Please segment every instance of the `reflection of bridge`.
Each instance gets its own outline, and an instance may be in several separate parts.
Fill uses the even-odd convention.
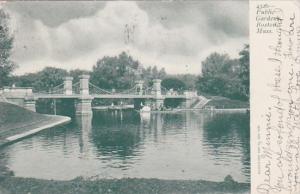
[[[121,91],[112,90],[110,91],[103,89],[89,82],[89,75],[82,75],[77,83],[73,84],[73,77],[66,77],[63,83],[46,92],[40,91],[36,93],[32,93],[32,88],[6,87],[0,90],[0,95],[9,101],[11,101],[31,110],[35,111],[35,101],[39,99],[76,99],[76,112],[80,114],[91,113],[91,103],[93,99],[141,99],[148,99],[153,101],[153,104],[156,109],[160,108],[163,104],[165,99],[182,99],[185,108],[191,108],[196,105],[201,106],[208,100],[200,95],[199,97],[195,91],[176,92],[178,91],[167,90],[161,86],[161,80],[157,79],[153,80],[153,87],[144,87],[143,81],[137,81],[133,87],[129,89]]]

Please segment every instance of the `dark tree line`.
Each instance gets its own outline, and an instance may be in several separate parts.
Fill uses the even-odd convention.
[[[135,60],[125,52],[123,52],[119,55],[114,57],[110,57],[106,56],[99,60],[98,60],[91,73],[90,72],[91,78],[91,82],[102,88],[111,89],[123,89],[130,88],[134,86],[136,80],[143,80],[146,82],[145,85],[151,85],[152,79],[157,78],[162,79],[166,76],[166,72],[163,68],[158,70],[156,66],[145,68],[141,65],[139,61]]]
[[[249,45],[245,45],[244,49],[239,53],[239,59],[232,59],[226,54],[213,53],[206,58],[202,63],[202,74],[197,81],[196,85],[199,93],[210,95],[222,96],[227,97],[232,99],[245,100],[249,100]]]
[[[15,69],[16,65],[10,60],[11,52],[13,45],[13,37],[9,29],[9,25],[8,24],[9,18],[8,14],[3,11],[3,9],[0,9],[0,88],[10,83],[10,76],[13,70]]]
[[[106,56],[98,60],[92,71],[89,71],[77,69],[69,71],[63,69],[51,67],[47,67],[40,71],[35,73],[31,73],[20,76],[16,76],[12,77],[12,83],[17,86],[24,87],[33,87],[35,91],[47,91],[56,86],[63,83],[64,77],[69,76],[73,76],[73,83],[79,82],[79,76],[83,74],[90,74],[90,82],[96,85],[101,88],[108,89],[115,89],[119,90],[128,89],[134,86],[136,80],[142,79],[146,82],[145,85],[150,85],[154,78],[164,79],[166,77],[166,73],[164,69],[158,70],[156,66],[152,67],[145,68],[138,62],[140,61],[135,60],[124,52],[119,55],[114,57],[110,57]]]

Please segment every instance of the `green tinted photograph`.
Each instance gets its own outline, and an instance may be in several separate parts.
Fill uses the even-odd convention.
[[[212,1],[12,1],[0,2],[0,193],[9,194],[174,194],[250,194],[250,121],[249,88],[249,1],[224,1],[214,0]]]

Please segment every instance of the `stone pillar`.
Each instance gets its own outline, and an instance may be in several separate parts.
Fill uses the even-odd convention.
[[[89,95],[89,77],[91,76],[87,75],[82,75],[78,78],[80,78],[80,94],[83,95]]]
[[[76,105],[76,114],[79,115],[91,115],[92,113],[92,107],[91,105],[93,98],[89,93],[89,75],[82,75],[78,78],[80,78],[80,97],[78,98],[75,107]]]
[[[73,78],[71,77],[65,77],[64,82],[64,94],[67,95],[72,95],[72,82]]]
[[[185,98],[183,102],[183,108],[189,109],[190,107],[191,109],[192,101],[192,95],[189,91],[185,91],[184,94]]]
[[[27,96],[29,97],[25,97],[24,100],[24,108],[25,108],[34,112],[36,112],[36,104],[35,100],[33,96]]]
[[[162,107],[163,107],[164,102],[164,98],[161,93],[161,80],[159,79],[154,79],[153,82],[152,92],[154,96],[154,109],[158,110],[159,109]]]
[[[155,79],[154,78],[153,83],[152,91],[155,96],[161,96],[161,80],[159,79]]]
[[[92,108],[91,104],[93,99],[91,96],[81,96],[81,98],[80,96],[78,100],[77,98],[76,107],[76,115],[92,115]]]
[[[143,95],[143,85],[144,81],[140,80],[139,80],[135,82],[136,84],[136,91],[138,95]]]
[[[158,98],[155,98],[154,100],[154,104],[153,105],[155,106],[151,107],[155,109],[153,110],[160,110],[162,106],[163,108],[164,104],[164,98],[162,97]]]
[[[152,92],[154,96],[154,108],[155,110],[159,110],[162,106],[163,107],[164,102],[164,98],[161,93],[161,80],[159,79],[154,79],[153,82]]]

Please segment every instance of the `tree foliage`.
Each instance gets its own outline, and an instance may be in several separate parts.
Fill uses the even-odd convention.
[[[102,88],[109,89],[128,89],[134,86],[134,82],[137,80],[144,80],[146,85],[150,84],[151,80],[157,78],[162,78],[166,76],[166,73],[164,69],[158,70],[156,66],[152,67],[145,68],[141,65],[139,61],[135,60],[124,52],[122,52],[119,56],[113,57],[103,57],[102,59],[98,60],[91,73],[91,82],[96,85]]]
[[[103,57],[102,59],[98,60],[91,73],[91,82],[102,88],[108,89],[112,89],[112,88],[116,89],[131,88],[134,84],[135,79],[140,75],[140,69],[139,71],[140,66],[139,62],[134,60],[124,52],[118,56],[114,57]]]
[[[153,79],[164,79],[167,75],[167,73],[166,73],[164,68],[163,68],[159,70],[158,69],[156,66],[150,66],[146,68],[142,68],[142,70],[141,79],[144,80],[145,84],[145,86],[151,86],[153,83]]]
[[[2,87],[9,84],[10,79],[10,75],[16,66],[10,59],[12,47],[13,47],[13,37],[10,32],[9,30],[8,21],[9,23],[9,18],[8,14],[3,11],[3,9],[0,9],[0,87]]]
[[[243,92],[242,90],[243,95],[249,98],[249,92],[250,78],[249,72],[250,74],[249,68],[250,64],[249,55],[249,45],[245,45],[244,49],[239,53],[240,57],[239,61],[240,63],[240,68],[239,77],[243,86]]]
[[[169,89],[173,89],[177,91],[182,91],[186,89],[186,84],[182,81],[180,79],[174,78],[170,77],[172,78],[165,78],[161,83],[162,87],[163,87],[169,90]]]
[[[232,98],[230,99],[248,100],[249,96],[249,47],[250,46],[246,45],[243,50],[239,53],[240,57],[239,59],[231,59],[227,54],[223,54],[213,53],[209,56],[202,63],[202,76],[198,78],[197,84],[197,88],[200,93],[204,93],[212,95],[217,95]]]
[[[199,77],[195,74],[179,74],[175,75],[170,76],[172,77],[182,81],[185,85],[185,89],[189,90],[193,90],[196,89],[196,82],[198,78]],[[170,77],[169,75],[168,77]]]
[[[77,83],[79,80],[80,75],[84,75],[82,74],[89,75],[90,73],[90,72],[86,70],[78,69],[73,69],[75,70],[70,70],[68,74],[68,76],[73,77],[73,83]]]
[[[33,87],[38,90],[45,90],[50,89],[63,83],[64,77],[66,77],[68,73],[66,72],[68,71],[58,68],[51,67],[47,67],[42,70],[42,71],[38,73],[38,79],[34,82]]]
[[[36,73],[24,74],[26,75],[15,77],[15,82],[16,86],[27,87],[32,87],[36,91],[48,91],[52,89],[54,87],[59,85],[63,83],[64,78],[68,75],[67,71],[63,69],[51,67],[47,67],[43,69],[43,70]]]
[[[83,74],[90,74],[90,82],[91,82],[99,87],[106,89],[118,89],[120,90],[129,89],[134,86],[136,80],[140,80],[141,79],[145,81],[145,84],[149,84],[153,79],[158,78],[163,79],[166,75],[165,69],[157,69],[157,67],[149,67],[146,69],[137,61],[123,52],[119,56],[113,57],[104,57],[98,61],[91,72],[86,70],[77,69],[71,70],[68,72],[63,69],[51,67],[47,67],[40,71],[36,73],[31,73],[20,76],[13,77],[13,81],[16,86],[25,87],[33,87],[35,91],[46,91],[50,90],[54,87],[63,83],[64,77],[69,76],[73,77],[73,83],[79,82],[79,76]]]

